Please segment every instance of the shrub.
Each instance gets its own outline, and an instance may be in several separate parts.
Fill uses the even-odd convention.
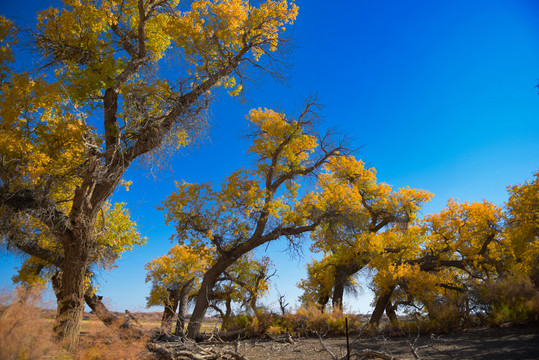
[[[478,301],[486,314],[489,324],[498,326],[505,323],[518,324],[539,322],[539,290],[533,286],[533,284],[529,278],[512,276],[487,282],[478,289]]]
[[[229,325],[225,330],[234,330],[245,329],[245,332],[248,337],[256,337],[267,336],[272,337],[284,334],[289,334],[295,336],[311,336],[317,334],[335,336],[345,334],[345,317],[348,317],[350,332],[358,331],[362,325],[358,316],[352,315],[344,315],[340,310],[335,310],[323,313],[315,307],[301,307],[296,312],[283,315],[279,315],[271,313],[263,313],[256,317],[241,315],[232,318]]]

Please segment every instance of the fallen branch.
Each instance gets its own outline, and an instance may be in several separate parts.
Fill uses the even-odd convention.
[[[177,360],[181,359],[202,360],[232,360],[230,359],[239,360],[247,360],[249,359],[235,351],[224,350],[220,351],[213,350],[213,347],[207,348],[189,340],[184,343],[179,341],[171,342],[166,341],[164,342],[149,341],[147,345],[148,350],[158,355],[165,360]],[[223,342],[218,344],[223,345]]]
[[[322,350],[319,351],[325,351],[331,356],[332,360],[339,360],[338,357],[333,354],[326,346],[323,340],[321,335],[318,333],[317,333],[320,343],[322,347]],[[343,358],[346,359],[346,358],[347,357]]]

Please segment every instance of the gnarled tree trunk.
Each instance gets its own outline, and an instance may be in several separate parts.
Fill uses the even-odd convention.
[[[119,326],[121,321],[116,315],[109,311],[103,303],[100,297],[92,293],[92,289],[91,288],[86,291],[85,296],[85,301],[86,303],[97,317],[102,321],[104,325],[108,326]]]
[[[78,345],[79,337],[85,302],[85,294],[84,287],[85,279],[88,267],[88,260],[85,252],[79,249],[80,242],[74,241],[71,246],[67,247],[64,256],[64,262],[61,270],[54,276],[53,285],[57,300],[57,311],[54,329],[58,340],[64,343],[69,350],[75,349]]]
[[[187,330],[187,337],[194,339],[198,336],[207,310],[209,306],[209,300],[211,297],[211,293],[217,282],[220,276],[229,266],[233,264],[237,257],[235,257],[230,253],[225,257],[221,257],[206,273],[203,278],[201,286],[197,294],[195,307],[191,316]],[[246,251],[252,250],[250,248]]]

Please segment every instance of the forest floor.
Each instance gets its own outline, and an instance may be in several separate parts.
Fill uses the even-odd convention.
[[[372,337],[366,337],[350,336],[350,349],[352,354],[363,354],[367,351],[382,353],[400,359],[486,359],[491,360],[504,359],[539,359],[539,327],[512,327],[510,328],[479,328],[461,331],[456,333],[438,336],[413,336],[388,338],[381,335]],[[318,338],[306,338],[294,339],[294,343],[283,342],[246,340],[241,342],[238,352],[250,360],[263,359],[281,360],[288,359],[305,359],[314,360],[341,359],[346,357],[346,339],[341,337],[323,339],[323,344]],[[361,357],[352,356],[356,359]]]
[[[539,327],[521,326],[522,327],[477,328],[462,330],[450,334],[422,336],[412,335],[397,337],[389,337],[381,334],[374,336],[351,334],[349,340],[353,360],[362,358],[353,354],[380,354],[389,359],[467,359],[476,360],[480,359],[491,360],[512,359],[510,360],[539,359]],[[271,340],[249,339],[220,344],[215,342],[210,346],[216,351],[234,351],[249,360],[289,360],[293,359],[326,360],[346,359],[346,337],[304,338],[291,338],[283,336]],[[105,329],[104,325],[92,314],[85,313],[82,335],[83,343]],[[158,328],[160,320],[161,313],[138,313],[134,314],[145,330]],[[209,334],[220,326],[218,319],[206,319],[202,330]],[[156,359],[144,350],[140,358]],[[50,323],[52,312],[45,311]],[[116,316],[125,316],[121,312]],[[203,342],[199,345],[207,346]]]

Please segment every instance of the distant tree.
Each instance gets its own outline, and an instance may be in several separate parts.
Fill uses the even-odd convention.
[[[528,180],[522,184],[515,185],[508,187],[510,197],[506,204],[507,210],[505,233],[510,242],[515,259],[515,263],[513,272],[523,274],[531,279],[535,287],[539,289],[539,172],[537,172],[532,180]]]
[[[384,311],[399,304],[415,307],[426,312],[431,318],[435,318],[440,311],[442,303],[453,306],[460,312],[459,319],[469,315],[474,288],[482,281],[504,275],[510,262],[511,253],[501,232],[502,210],[490,202],[460,203],[450,199],[445,209],[438,213],[426,216],[418,226],[411,227],[404,233],[393,233],[386,241],[387,246],[393,249],[378,257],[370,264],[377,272],[373,280],[377,298],[370,325],[377,326]],[[392,297],[395,303],[391,305]]]
[[[277,290],[278,300],[279,306],[281,313],[282,316],[286,315],[287,311],[287,309],[286,309],[289,305],[289,304],[286,300],[286,296],[278,291]]]
[[[32,34],[32,41],[43,72],[36,75],[17,72],[12,49],[16,42],[16,29],[10,21],[0,17],[0,77],[2,84],[0,91],[0,214],[4,223],[14,218],[42,229],[46,228],[57,241],[59,253],[51,253],[37,242],[19,243],[21,237],[3,236],[14,246],[28,254],[47,261],[52,258],[60,260],[59,267],[62,273],[57,299],[58,307],[55,329],[59,339],[72,349],[77,345],[84,306],[85,280],[92,256],[98,247],[96,223],[100,213],[131,164],[137,159],[167,145],[174,147],[186,145],[203,126],[202,116],[216,87],[228,88],[233,96],[239,93],[250,68],[263,69],[276,76],[273,53],[280,48],[282,31],[296,18],[298,7],[287,0],[257,2],[256,6],[245,0],[202,0],[185,3],[177,0],[65,0],[59,8],[50,7],[38,14],[38,23]],[[181,59],[180,65],[166,71],[171,59]],[[22,230],[32,232],[32,228],[18,227]]]
[[[152,286],[150,294],[147,298],[147,306],[164,306],[161,327],[165,332],[170,332],[177,309],[180,326],[175,329],[179,336],[184,326],[188,303],[189,295],[196,290],[200,283],[200,279],[205,269],[209,266],[211,259],[211,253],[209,249],[201,248],[194,250],[186,246],[176,245],[168,251],[168,253],[149,262],[144,266],[147,271],[146,282],[151,282]]]
[[[326,262],[326,258],[321,259],[323,260],[318,261],[314,259],[306,265],[307,273],[307,279],[302,279],[297,283],[297,287],[303,291],[303,292],[299,299],[302,305],[308,306],[314,304],[324,313],[326,306],[331,298],[332,291],[335,277],[335,267]]]
[[[215,252],[211,248],[203,247],[192,248],[186,245],[175,245],[168,253],[149,262],[145,266],[147,271],[146,282],[151,282],[152,286],[150,294],[147,298],[147,306],[164,306],[161,327],[163,331],[170,332],[174,318],[177,316],[175,334],[183,337],[187,308],[189,299],[198,292],[202,277],[215,260]],[[267,293],[269,286],[271,260],[266,257],[260,260],[253,258],[252,254],[248,253],[241,258],[223,273],[213,291],[208,295],[210,306],[220,314],[222,319],[222,324],[224,328],[232,313],[232,303],[237,303],[258,313],[257,299]],[[221,309],[220,304],[225,304],[225,311]]]
[[[323,307],[331,297],[333,301],[333,306],[342,310],[344,289],[354,289],[354,275],[367,265],[375,257],[389,250],[383,240],[388,232],[400,232],[415,220],[422,205],[432,197],[431,193],[423,190],[404,188],[393,191],[391,185],[377,182],[375,168],[368,169],[363,162],[351,157],[331,161],[328,166],[328,173],[322,177],[320,183],[324,193],[331,194],[340,193],[343,199],[340,206],[347,209],[342,217],[326,222],[312,233],[313,242],[312,251],[324,253],[324,258],[320,262],[311,264],[308,270],[309,277],[301,287],[316,286],[317,290],[311,288],[309,291],[320,292],[316,295],[318,304]],[[307,298],[313,296],[306,294]]]
[[[247,310],[251,310],[256,317],[261,313],[257,302],[260,297],[265,295],[269,292],[270,284],[270,278],[275,274],[270,272],[272,264],[268,257],[264,257],[259,260],[253,257],[251,252],[243,256],[226,270],[223,273],[219,281],[210,294],[210,307],[215,310],[220,314],[222,321],[221,329],[226,329],[232,314],[232,304],[236,303]],[[222,310],[222,303],[225,307],[225,311]]]

